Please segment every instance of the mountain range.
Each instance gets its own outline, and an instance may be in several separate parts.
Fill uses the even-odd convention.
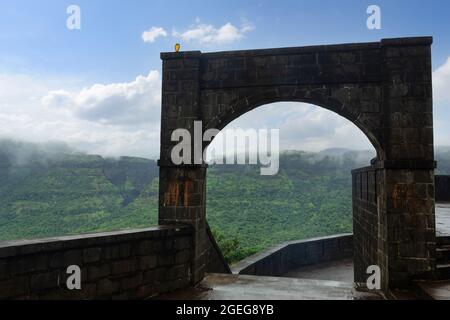
[[[0,139],[0,240],[27,239],[146,227],[157,224],[158,186],[158,168],[155,160],[132,157],[109,158],[77,152],[64,144],[34,144]],[[208,169],[207,182],[207,219],[227,260],[233,262],[271,246],[286,241],[352,231],[351,176],[350,171],[354,168],[368,165],[375,154],[371,151],[359,151],[344,149],[329,149],[316,153],[297,151],[285,151],[280,156],[280,170],[276,176],[260,176],[259,166],[241,165],[213,165]],[[436,148],[439,174],[450,174],[450,148]]]

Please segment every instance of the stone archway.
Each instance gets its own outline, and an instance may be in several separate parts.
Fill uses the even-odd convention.
[[[376,149],[377,159],[372,166],[353,171],[354,232],[355,240],[355,281],[364,281],[366,267],[375,264],[381,266],[383,289],[406,285],[412,278],[434,269],[435,239],[434,206],[434,166],[431,69],[431,37],[415,38],[386,39],[381,42],[258,50],[205,53],[198,52],[162,53],[163,72],[161,138],[159,224],[190,224],[195,230],[192,272],[192,283],[198,283],[204,276],[206,260],[206,228],[205,191],[206,165],[174,165],[170,157],[172,148],[177,142],[171,142],[171,134],[175,129],[184,128],[194,134],[194,121],[203,121],[204,130],[211,128],[221,129],[241,115],[263,104],[282,101],[294,101],[311,103],[333,111],[351,121],[365,133]]]

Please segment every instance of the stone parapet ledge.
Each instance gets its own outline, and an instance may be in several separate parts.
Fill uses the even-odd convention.
[[[143,299],[188,286],[190,282],[192,260],[193,232],[192,228],[183,226],[161,226],[137,230],[130,230],[33,240],[0,242],[0,299],[42,300]],[[80,288],[70,288],[68,284],[69,277],[74,267],[77,269]]]
[[[349,233],[317,238],[308,239],[297,241],[289,241],[273,247],[261,253],[256,254],[245,259],[231,267],[233,274],[257,275],[262,276],[281,276],[296,268],[353,256],[353,235]]]
[[[297,47],[275,48],[264,49],[242,50],[215,52],[209,52],[203,53],[199,51],[167,52],[162,52],[160,56],[162,60],[180,59],[205,57],[206,58],[222,58],[245,57],[250,57],[270,55],[289,55],[316,52],[323,52],[362,50],[368,50],[380,48],[380,46],[410,46],[431,45],[433,42],[433,38],[428,36],[423,37],[395,38],[380,39],[382,40],[378,42],[352,43],[325,45],[318,45]]]
[[[189,226],[156,226],[143,229],[133,229],[108,232],[96,233],[68,236],[55,237],[30,240],[24,240],[4,241],[0,242],[0,258],[4,258],[22,255],[32,254],[49,251],[54,251],[66,249],[71,249],[81,247],[87,247],[95,245],[110,245],[115,243],[147,239],[176,236],[189,235],[193,232]]]

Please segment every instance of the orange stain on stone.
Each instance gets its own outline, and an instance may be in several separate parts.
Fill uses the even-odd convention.
[[[179,184],[176,182],[169,182],[169,184],[167,190],[164,195],[164,206],[177,206],[180,192],[179,191]]]
[[[191,190],[193,186],[193,182],[191,181],[187,181],[185,182],[184,195],[184,206],[187,207],[189,206],[189,198],[191,191]]]
[[[167,189],[167,190],[164,195],[164,206],[178,206],[180,201],[180,185],[183,183],[175,182],[169,182]],[[189,205],[189,201],[192,190],[194,185],[193,181],[188,180],[184,182],[183,195],[183,205],[186,207],[190,206]]]
[[[393,192],[392,196],[393,206],[396,210],[398,206],[398,196],[399,194],[398,185],[396,185]]]

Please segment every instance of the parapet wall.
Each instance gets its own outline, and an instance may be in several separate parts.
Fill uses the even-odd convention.
[[[232,269],[234,274],[239,274],[265,276],[283,276],[288,272],[299,267],[306,266],[353,256],[353,234],[343,234],[327,237],[317,238],[298,241],[287,242],[261,253],[252,256],[237,263]]]
[[[30,241],[0,242],[0,299],[144,299],[156,294],[165,292],[188,286],[190,282],[192,247],[192,229],[188,227],[164,227],[160,226],[146,229],[76,236]],[[68,277],[67,268],[72,265],[78,265],[81,270],[81,290],[68,290],[66,282]]]

